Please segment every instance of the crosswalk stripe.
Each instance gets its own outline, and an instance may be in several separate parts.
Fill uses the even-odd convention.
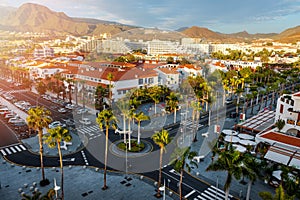
[[[1,149],[0,150],[1,154],[4,156],[19,152],[24,151],[22,150],[26,150],[26,148],[21,144],[13,146],[12,146]]]
[[[197,191],[193,190],[191,192],[184,196],[184,198],[188,198],[190,196],[195,192]]]
[[[18,152],[23,151],[17,146],[14,147],[16,148]]]
[[[23,150],[27,150],[26,149],[22,144],[20,145],[19,145]]]
[[[17,151],[12,147],[8,147],[13,151],[11,152],[16,153]]]
[[[6,156],[7,155],[5,151],[2,149],[0,150],[2,154],[2,155]]]
[[[225,195],[225,192],[222,190],[212,185],[211,186],[212,188],[219,191],[220,192]],[[233,197],[233,196],[229,194],[229,197]]]
[[[9,148],[4,149],[6,150],[8,154],[12,154],[12,153],[9,149]]]

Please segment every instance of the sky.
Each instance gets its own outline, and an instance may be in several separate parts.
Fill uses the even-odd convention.
[[[286,29],[300,25],[300,0],[40,0],[36,1],[16,0],[0,0],[0,5],[18,7],[25,3],[35,3],[43,5],[54,11],[66,13],[69,17],[76,17],[93,18],[149,28],[156,28],[170,30],[176,30],[182,27],[189,27],[194,26],[205,27],[213,31],[225,33],[233,33],[243,31],[250,33],[280,33]]]

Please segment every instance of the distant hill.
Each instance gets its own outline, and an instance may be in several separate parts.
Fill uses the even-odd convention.
[[[200,38],[204,41],[215,42],[250,42],[257,39],[262,39],[264,38],[282,42],[295,42],[300,41],[300,26],[290,28],[279,34],[275,33],[263,34],[259,33],[255,34],[250,34],[245,31],[229,34],[215,32],[207,28],[195,26],[189,27],[183,27],[174,32],[155,29],[148,29],[121,24],[117,22],[113,22],[88,18],[76,18],[67,16],[64,12],[55,12],[44,6],[32,3],[26,3],[18,8],[0,6],[0,30],[5,30],[23,32],[43,32],[55,36],[69,34],[77,36],[88,35],[99,35],[102,33],[109,33],[113,35],[117,35],[121,34],[124,38],[148,40],[154,39],[171,40],[185,37]]]
[[[258,34],[249,34],[249,33],[245,31],[236,33],[228,34],[221,33],[212,31],[212,30],[205,28],[201,27],[193,26],[182,31],[182,33],[189,37],[196,38],[202,38],[208,41],[217,42],[236,42],[251,41],[255,39],[266,38],[271,38],[278,34],[275,33],[265,34],[256,33]]]
[[[111,22],[93,19],[72,18],[68,16],[62,12],[55,12],[44,6],[36,4],[30,3],[26,3],[16,9],[10,9],[5,13],[1,13],[0,24],[0,28],[4,29],[17,31],[24,32],[43,32],[53,34],[60,34],[85,35],[99,34],[105,32],[109,33],[114,34],[133,28],[132,26],[128,26]]]
[[[273,39],[277,41],[291,43],[295,42],[299,42],[300,40],[300,26],[295,26],[297,27],[290,28],[285,30],[279,34],[273,37]]]

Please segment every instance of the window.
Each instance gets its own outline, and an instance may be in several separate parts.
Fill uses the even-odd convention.
[[[153,84],[154,81],[153,78],[149,78],[148,81],[149,84]]]
[[[283,113],[283,109],[284,107],[281,103],[280,108],[280,113]]]
[[[139,79],[138,81],[139,85],[143,84],[143,79]]]

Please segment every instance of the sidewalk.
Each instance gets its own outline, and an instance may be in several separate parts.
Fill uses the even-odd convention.
[[[138,200],[142,199],[153,200],[158,200],[154,196],[156,187],[154,186],[153,182],[144,177],[133,175],[127,175],[120,173],[114,173],[108,172],[107,177],[107,184],[109,188],[104,191],[101,189],[103,185],[103,175],[102,171],[94,168],[88,168],[77,166],[70,166],[68,167],[64,167],[64,188],[65,200],[75,200],[82,199],[86,200],[105,199],[115,200],[128,199]],[[61,174],[59,168],[45,168],[45,176],[51,181],[50,185],[43,187],[38,186],[41,178],[41,172],[39,168],[33,168],[18,166],[12,164],[0,158],[0,166],[1,176],[0,180],[1,186],[0,192],[2,200],[21,199],[21,195],[23,192],[27,194],[32,194],[33,191],[39,191],[44,195],[49,189],[54,188],[54,177],[58,185],[60,186]],[[171,196],[166,196],[166,200],[177,199],[176,194]]]
[[[192,144],[192,150],[198,152],[199,155],[205,155],[205,158],[199,163],[197,169],[192,169],[191,174],[223,190],[223,189],[227,174],[225,171],[211,171],[207,172],[206,169],[211,162],[211,157],[212,153],[207,144],[207,141],[212,141],[212,139],[217,137],[216,134],[209,134],[209,137],[202,137],[202,133],[206,133],[207,132],[212,133],[213,123],[211,126],[204,129],[199,130],[197,135],[198,141]],[[261,199],[258,194],[259,192],[264,191],[268,191],[274,194],[275,188],[267,184],[262,180],[258,177],[252,186],[251,191],[250,199],[254,200]],[[242,199],[246,198],[248,183],[248,181],[245,177],[246,184],[241,184],[239,180],[233,179],[230,188],[230,194],[231,194]],[[226,118],[223,122],[223,126],[221,126],[221,130],[224,129],[231,129],[236,122],[235,118]],[[258,111],[258,106],[255,106],[253,110],[253,115],[250,114],[251,108],[247,109],[246,118],[247,119],[254,115],[256,115]],[[260,107],[263,108],[264,106]]]

